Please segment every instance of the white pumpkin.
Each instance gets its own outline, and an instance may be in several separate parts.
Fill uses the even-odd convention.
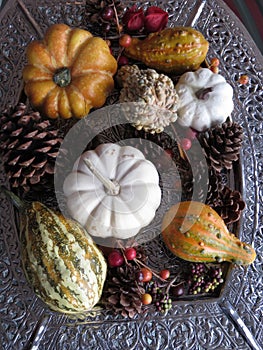
[[[218,124],[223,123],[231,113],[233,110],[233,89],[230,84],[228,84],[222,75],[214,73],[209,68],[201,68],[196,71],[184,73],[180,78],[176,86],[176,90],[179,97],[178,108],[178,123],[183,126],[192,128],[198,131],[203,131]]]
[[[63,188],[67,201],[67,205],[70,215],[83,226],[84,226],[91,235],[96,237],[105,238],[114,237],[120,239],[126,239],[135,235],[139,232],[141,228],[146,226],[153,220],[156,211],[160,204],[161,198],[161,190],[159,186],[159,176],[155,167],[150,161],[146,160],[142,152],[131,146],[121,146],[109,143],[100,145],[94,150],[90,150],[83,153],[77,160],[74,165],[72,172],[66,177]]]

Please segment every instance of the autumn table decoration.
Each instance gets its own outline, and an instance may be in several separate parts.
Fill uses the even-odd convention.
[[[168,314],[178,300],[185,302],[220,296],[230,268],[252,265],[257,256],[253,245],[240,240],[236,229],[246,204],[242,194],[239,166],[243,135],[242,127],[230,119],[234,108],[234,88],[219,71],[219,57],[209,58],[209,43],[204,32],[171,22],[167,8],[135,4],[127,8],[120,0],[92,0],[80,4],[81,25],[73,27],[65,23],[51,24],[39,40],[32,40],[25,49],[25,62],[21,79],[23,90],[18,104],[5,109],[0,115],[0,152],[12,192],[1,186],[1,193],[10,197],[18,209],[21,246],[21,259],[26,278],[35,292],[53,312],[85,315],[99,305],[101,313],[109,312],[133,319],[139,314],[157,312]],[[71,18],[70,23],[80,23]]]

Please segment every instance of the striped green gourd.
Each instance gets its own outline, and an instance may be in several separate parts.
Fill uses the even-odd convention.
[[[25,274],[29,282],[33,287],[35,292],[52,310],[65,313],[81,313],[92,309],[94,305],[99,302],[106,277],[107,264],[102,254],[93,241],[82,226],[73,220],[66,218],[60,213],[55,212],[41,203],[36,201],[25,205],[12,193],[5,191],[10,195],[14,203],[20,210],[21,257]]]
[[[238,265],[249,265],[256,259],[256,253],[252,246],[239,240],[234,234],[230,233],[221,217],[209,206],[199,202],[190,201],[181,202],[171,207],[165,215],[162,224],[162,237],[164,242],[171,252],[180,258],[188,261],[197,262],[217,262],[226,261],[234,263]]]

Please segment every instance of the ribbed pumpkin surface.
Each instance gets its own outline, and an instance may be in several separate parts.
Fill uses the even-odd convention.
[[[250,245],[240,241],[236,236],[230,233],[221,217],[210,207],[202,203],[191,201],[193,202],[181,202],[175,205],[165,214],[162,225],[162,234],[163,240],[170,251],[177,256],[185,260],[195,262],[205,262],[226,261],[235,263],[241,265],[246,265],[250,264],[254,261],[256,254],[254,250]]]
[[[106,263],[102,254],[94,244],[92,240],[80,225],[74,221],[67,219],[60,214],[54,212],[39,202],[33,202],[31,207],[27,209],[21,221],[22,262],[28,280],[32,285],[36,293],[53,310],[68,313],[75,313],[89,310],[99,301],[106,276]]]

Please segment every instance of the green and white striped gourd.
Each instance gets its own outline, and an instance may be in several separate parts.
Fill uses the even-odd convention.
[[[21,244],[21,252],[22,262],[25,274],[29,282],[33,287],[35,292],[52,310],[65,313],[81,313],[92,309],[95,304],[97,304],[100,299],[103,287],[106,277],[107,264],[102,254],[93,241],[82,226],[75,221],[64,217],[62,214],[55,212],[39,202],[36,201],[22,207],[20,224]],[[15,197],[15,204],[21,211],[21,202]],[[10,195],[14,198],[13,194]]]

